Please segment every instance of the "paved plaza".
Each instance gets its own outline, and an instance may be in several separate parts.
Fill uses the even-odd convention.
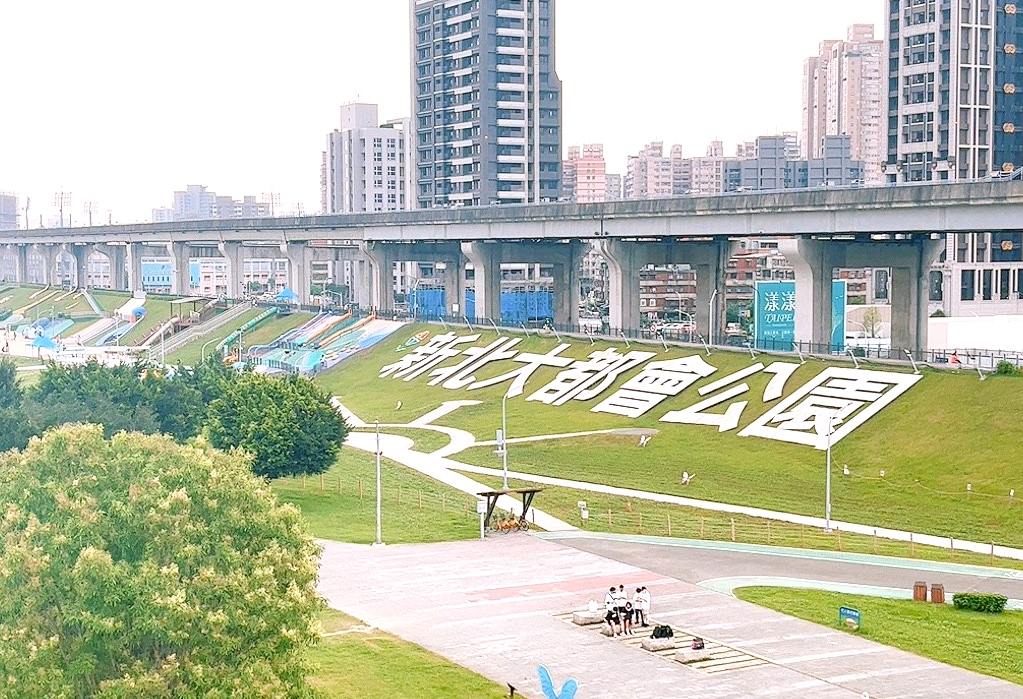
[[[626,699],[776,697],[788,699],[862,699],[865,692],[876,698],[969,697],[973,699],[1023,698],[1023,687],[934,662],[845,633],[782,615],[678,579],[527,534],[517,533],[475,541],[373,547],[324,541],[320,589],[331,606],[427,648],[500,683],[511,683],[529,699],[543,699],[536,672],[538,663],[548,666],[557,686],[572,676],[580,683],[578,699]],[[620,584],[630,591],[643,584],[653,592],[652,618],[686,633],[699,635],[720,651],[719,661],[696,669],[640,649],[636,638],[609,639],[593,627],[577,627],[566,620],[567,613],[585,608],[588,600],[602,600],[607,587]]]

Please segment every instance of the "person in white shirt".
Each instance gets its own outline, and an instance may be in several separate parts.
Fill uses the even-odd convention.
[[[628,622],[631,615],[631,609],[628,609],[628,597],[624,585],[620,585],[616,594],[616,599],[617,609],[622,628],[622,634],[631,633]]]
[[[642,611],[643,621],[643,625],[648,627],[651,603],[651,594],[645,585],[639,590],[642,597],[640,608]]]

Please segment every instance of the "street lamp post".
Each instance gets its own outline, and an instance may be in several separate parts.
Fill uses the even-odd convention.
[[[502,422],[501,441],[500,449],[502,454],[503,466],[503,489],[508,490],[508,458],[507,435],[506,402],[509,395],[506,392],[502,398]]]
[[[830,534],[831,530],[831,449],[832,439],[831,439],[833,423],[833,415],[829,415],[828,420],[827,446],[826,453],[826,481],[825,486],[826,490],[825,515],[825,532]]]
[[[375,419],[376,437],[376,446],[375,450],[376,454],[376,538],[375,545],[382,545],[381,522],[381,506],[382,502],[381,489],[381,461],[380,442],[379,419]]]
[[[718,290],[715,288],[709,301],[708,306],[708,315],[709,313],[708,322],[708,340],[712,345],[714,342],[714,336],[715,314],[713,309],[715,300],[718,294]]]

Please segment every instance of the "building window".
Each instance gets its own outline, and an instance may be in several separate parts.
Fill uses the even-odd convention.
[[[976,281],[975,274],[975,270],[961,270],[960,291],[960,301],[973,301],[975,297],[975,287]]]

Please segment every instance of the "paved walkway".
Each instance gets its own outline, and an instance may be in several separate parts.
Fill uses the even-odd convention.
[[[892,699],[943,697],[1023,698],[1023,687],[930,661],[847,634],[744,603],[728,595],[668,576],[520,532],[481,541],[375,547],[325,542],[319,587],[331,606],[423,646],[500,683],[513,683],[527,698],[542,699],[535,666],[546,664],[558,686],[571,675],[580,683],[579,699],[624,699],[779,697],[787,699],[860,699],[866,691],[870,697]],[[585,608],[588,600],[601,600],[607,587],[622,584],[631,589],[645,584],[653,593],[652,618],[729,650],[716,665],[695,669],[639,649],[635,639],[608,639],[591,627],[578,627],[564,621],[565,613]]]

